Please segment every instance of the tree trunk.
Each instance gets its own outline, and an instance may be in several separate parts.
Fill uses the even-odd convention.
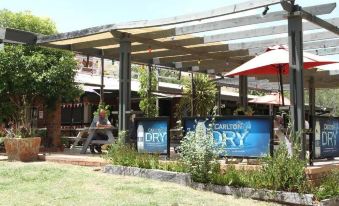
[[[47,110],[46,114],[47,118],[46,126],[47,128],[47,132],[48,146],[54,148],[61,148],[62,144],[61,143],[61,101],[59,98],[55,103],[54,105],[50,105]]]

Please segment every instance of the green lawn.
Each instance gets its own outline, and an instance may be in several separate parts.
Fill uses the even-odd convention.
[[[46,163],[45,162],[25,163],[0,161],[0,205],[95,205],[196,205],[249,205],[253,206],[260,205],[274,205],[271,203],[261,202],[248,199],[240,199],[229,196],[220,195],[208,192],[198,191],[175,184],[156,181],[142,178],[118,176],[104,174],[99,171],[94,171],[94,168],[66,165]]]

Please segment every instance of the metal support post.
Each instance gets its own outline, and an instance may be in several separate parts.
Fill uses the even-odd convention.
[[[305,124],[304,99],[303,74],[303,38],[302,23],[302,19],[300,15],[294,15],[292,12],[288,17],[288,36],[289,58],[289,72],[290,80],[291,104],[291,112],[292,130],[296,135],[301,134],[301,151],[300,158],[305,160],[305,150],[306,144],[304,132]]]
[[[312,165],[313,165],[313,146],[315,130],[314,128],[315,126],[315,90],[314,81],[314,77],[311,77],[309,80],[309,126],[310,130],[309,135],[309,164]]]
[[[124,33],[123,33],[120,38],[120,45],[119,49],[120,53],[120,57],[119,62],[120,60],[119,71],[119,125],[119,132],[121,131],[125,131],[129,129],[129,119],[131,104],[131,42],[128,34]]]
[[[245,108],[247,108],[248,100],[247,93],[248,95],[248,81],[247,76],[239,76],[239,101],[241,106]]]
[[[103,103],[104,101],[104,57],[101,57],[101,78],[100,93],[100,103]]]
[[[217,112],[216,110],[217,115],[221,115],[221,85],[219,84],[217,84],[217,96],[216,101],[217,105],[216,103],[217,107]]]
[[[195,116],[195,106],[194,101],[196,96],[195,93],[196,93],[195,88],[194,78],[194,74],[192,71],[191,76],[191,90],[192,94],[191,103],[191,115],[192,117]]]
[[[148,75],[147,94],[148,100],[149,102],[151,98],[152,86],[152,63],[149,63],[148,66]],[[151,107],[150,103],[149,105],[150,101],[147,105],[147,112],[149,116],[150,110],[150,105]],[[153,60],[149,61],[152,62],[152,61]]]

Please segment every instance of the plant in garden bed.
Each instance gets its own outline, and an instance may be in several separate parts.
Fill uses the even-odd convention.
[[[163,170],[176,172],[180,172],[184,173],[188,172],[188,170],[185,166],[181,161],[163,161],[159,162],[159,168],[157,169]]]
[[[198,74],[194,74],[193,82],[188,78],[182,78],[183,91],[183,95],[179,102],[176,106],[176,115],[178,119],[181,119],[183,114],[190,112],[195,115],[200,116],[204,116],[209,115],[215,105],[215,96],[217,92],[216,83],[209,78],[207,74],[196,73]],[[192,92],[192,83],[194,86],[194,95]],[[194,103],[194,111],[191,111],[193,106],[192,103]]]
[[[275,153],[273,157],[266,157],[261,160],[262,164],[262,168],[258,170],[253,170],[249,171],[243,170],[237,170],[232,166],[228,167],[226,171],[222,174],[216,170],[212,173],[211,178],[211,183],[219,185],[225,185],[239,187],[246,187],[275,190],[298,192],[304,193],[310,191],[310,187],[307,183],[306,176],[304,170],[305,162],[300,160],[298,154],[293,155],[289,157],[288,154],[287,149],[285,145],[281,145]]]
[[[106,157],[108,159],[115,165],[127,166],[144,168],[149,169],[157,169],[159,164],[159,157],[158,155],[142,153],[138,153],[134,147],[130,145],[125,143],[126,132],[124,131],[119,133],[119,137],[116,143],[113,143],[108,150]]]
[[[339,197],[339,171],[337,168],[336,170],[332,170],[321,182],[319,186],[314,188],[313,191],[314,194],[317,199],[317,200],[321,200],[333,197]]]
[[[135,167],[143,168],[148,169],[158,169],[177,172],[186,172],[186,168],[184,166],[181,162],[171,161],[159,161],[159,155],[155,154],[142,153],[138,153],[134,147],[130,145],[125,143],[125,138],[127,133],[124,131],[119,133],[119,137],[116,143],[110,145],[106,158],[111,161],[112,164],[117,165]]]
[[[197,122],[195,132],[188,132],[181,142],[180,151],[180,158],[187,168],[189,172],[192,176],[193,180],[199,182],[206,183],[210,181],[210,175],[214,167],[219,164],[216,161],[219,151],[214,141],[212,130],[214,119],[207,129],[204,122]]]

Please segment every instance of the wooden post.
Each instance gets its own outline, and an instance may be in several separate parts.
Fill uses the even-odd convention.
[[[309,127],[310,131],[308,135],[309,135],[309,164],[312,165],[313,165],[313,146],[315,130],[315,92],[316,94],[314,83],[314,77],[311,77],[309,80]]]
[[[246,109],[247,108],[248,100],[247,96],[248,92],[248,81],[247,76],[239,76],[239,99],[240,105]]]
[[[120,53],[120,57],[119,62],[120,60],[119,73],[119,128],[119,132],[128,130],[129,128],[129,119],[131,104],[131,41],[129,35],[123,32],[120,38],[120,47],[119,49]]]
[[[190,95],[192,95],[191,102],[191,115],[192,117],[196,115],[195,110],[195,106],[194,102],[196,94],[195,96],[195,91],[196,93],[195,89],[194,76],[193,70],[191,73],[191,90],[192,94]]]
[[[104,101],[104,57],[101,57],[101,78],[100,93],[100,103],[103,103]]]
[[[304,98],[303,75],[303,38],[302,23],[302,19],[300,15],[294,15],[293,10],[288,17],[288,33],[289,61],[290,59],[289,66],[290,85],[291,101],[291,112],[292,130],[296,135],[301,133],[301,151],[300,158],[305,160],[305,142],[306,144],[304,131],[305,125]]]

